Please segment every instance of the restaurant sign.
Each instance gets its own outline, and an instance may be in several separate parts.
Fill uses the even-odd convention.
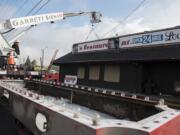
[[[135,47],[143,46],[160,45],[167,44],[176,43],[180,42],[180,29],[174,28],[175,29],[168,30],[164,30],[155,32],[151,32],[147,33],[134,35],[121,37],[119,39],[119,46],[120,48]]]
[[[87,52],[92,51],[107,50],[108,48],[108,40],[100,40],[102,41],[97,41],[86,43],[82,43],[78,44],[77,48],[77,52]]]

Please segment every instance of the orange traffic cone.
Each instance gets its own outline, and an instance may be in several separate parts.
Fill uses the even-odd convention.
[[[11,51],[8,59],[8,64],[11,65],[15,65],[14,53],[15,52]]]

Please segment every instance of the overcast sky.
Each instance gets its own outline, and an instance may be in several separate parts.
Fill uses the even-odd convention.
[[[25,58],[29,55],[31,59],[36,59],[39,61],[41,54],[41,49],[48,47],[45,51],[45,62],[47,66],[53,54],[54,50],[58,48],[59,52],[57,58],[71,51],[72,43],[84,42],[91,28],[91,24],[89,22],[89,17],[85,16],[69,18],[65,20],[57,22],[54,24],[43,24],[36,27],[32,29],[20,38],[21,44],[21,59]],[[95,26],[95,29],[100,38],[103,38],[102,34],[103,35],[111,29],[127,16],[142,0],[52,0],[37,14],[46,13],[57,12],[61,11],[66,12],[89,11],[99,11],[103,14],[102,23]],[[115,36],[118,32],[118,36],[119,35],[137,32],[149,30],[159,29],[168,27],[172,27],[176,26],[180,24],[180,0],[146,0],[139,10],[134,13],[127,21],[122,24],[115,30],[110,33],[106,36]],[[8,18],[12,17],[16,17],[25,16],[30,10],[39,0],[0,0],[0,10],[1,8],[0,17],[1,21]],[[11,33],[5,36],[9,40],[21,30],[21,29]],[[89,38],[89,40],[97,39],[95,35],[92,34]],[[45,3],[47,0],[44,0]]]

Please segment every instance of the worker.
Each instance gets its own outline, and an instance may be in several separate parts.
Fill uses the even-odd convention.
[[[15,51],[11,51],[9,54],[8,61],[8,65],[12,65],[10,66],[15,65],[14,52]]]
[[[19,45],[20,41],[18,40],[16,40],[12,46],[12,48],[14,48],[17,55],[20,55]]]

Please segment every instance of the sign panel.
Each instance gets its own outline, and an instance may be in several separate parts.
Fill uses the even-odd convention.
[[[97,41],[93,42],[85,43],[78,44],[77,48],[77,52],[84,52],[95,51],[104,50],[108,49],[108,40],[100,40],[102,41]]]
[[[2,71],[4,70],[0,71],[0,75],[6,75],[7,73],[7,71]]]
[[[45,22],[49,22],[58,20],[62,20],[63,18],[63,14],[62,12],[59,12],[55,13],[46,14],[31,16],[18,18],[10,19],[10,24],[12,28],[17,28],[24,27],[28,26],[35,25]]]
[[[29,74],[32,75],[39,75],[39,72],[37,71],[29,71]]]
[[[77,83],[77,76],[67,75],[65,75],[64,82],[65,84],[76,85]]]
[[[170,30],[165,30],[156,32],[152,32],[148,33],[134,35],[130,36],[122,37],[119,38],[119,46],[120,48],[133,47],[144,46],[155,45],[159,45],[174,43],[180,42],[180,29],[174,29]]]

